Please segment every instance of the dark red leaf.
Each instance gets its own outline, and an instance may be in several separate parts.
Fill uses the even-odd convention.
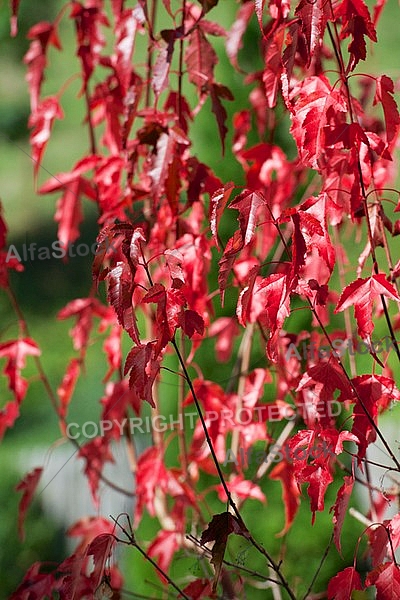
[[[328,600],[349,600],[352,596],[352,592],[355,590],[362,590],[363,588],[360,577],[353,567],[347,567],[330,580],[328,587]]]
[[[87,556],[93,556],[94,568],[90,576],[92,581],[93,586],[96,590],[102,581],[107,562],[112,552],[116,542],[114,536],[108,533],[103,533],[98,536],[91,542],[87,548],[86,553]]]
[[[43,469],[41,468],[36,468],[29,472],[25,477],[16,487],[16,491],[24,492],[19,504],[18,515],[18,532],[20,538],[23,542],[25,538],[24,523],[27,511],[30,505],[37,486],[39,482]]]
[[[354,484],[353,478],[349,476],[344,476],[344,483],[338,492],[336,502],[330,511],[334,510],[333,522],[334,524],[334,541],[337,549],[341,554],[341,545],[340,538],[342,527],[352,492]]]
[[[232,94],[228,88],[220,84],[213,82],[209,87],[212,106],[212,110],[216,117],[222,148],[223,155],[225,151],[225,138],[228,131],[226,124],[227,114],[225,109],[221,102],[221,98],[228,100],[233,100],[234,98]]]
[[[229,535],[232,533],[246,537],[248,536],[248,532],[235,516],[228,512],[225,512],[220,514],[214,515],[206,530],[202,532],[200,543],[203,545],[208,542],[215,541],[212,550],[212,557],[211,562],[215,568],[215,574],[213,586],[213,592],[215,592],[219,579],[226,547]]]
[[[185,54],[185,60],[188,72],[189,79],[198,89],[201,92],[206,85],[214,80],[214,68],[218,61],[216,53],[200,28],[196,27],[189,37],[187,48]]]
[[[394,600],[400,597],[400,567],[393,562],[387,562],[379,566],[371,572],[369,574],[366,581],[366,585],[374,585],[377,591],[376,600]]]

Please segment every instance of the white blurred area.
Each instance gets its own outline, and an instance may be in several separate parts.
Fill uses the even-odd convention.
[[[385,519],[389,519],[396,515],[400,510],[400,473],[394,470],[390,470],[373,464],[369,464],[368,472],[370,483],[384,493],[391,490],[397,494],[397,499],[393,500],[387,499],[387,505],[383,517]],[[394,409],[386,413],[379,418],[379,428],[381,432],[397,460],[400,462],[400,427],[399,422],[400,414],[398,410]],[[367,450],[367,459],[373,463],[377,463],[390,468],[396,468],[380,438],[378,436],[374,443],[370,444]],[[368,488],[361,484],[357,483],[355,488],[361,504],[364,515],[369,511],[370,502]],[[358,470],[357,475],[364,480],[366,479],[365,468],[363,473]]]
[[[108,519],[111,514],[116,519],[120,513],[127,512],[132,518],[135,498],[119,492],[107,485],[104,481],[100,480],[98,491],[99,506],[95,507],[87,478],[84,473],[86,461],[78,457],[76,448],[70,443],[65,443],[51,448],[33,448],[28,456],[25,451],[18,461],[22,476],[36,467],[43,467],[43,472],[35,493],[35,499],[39,501],[44,512],[60,527],[65,530],[82,518],[88,516],[102,516]],[[134,495],[134,483],[135,479],[131,472],[126,450],[125,443],[112,444],[112,453],[114,457],[115,463],[106,462],[103,473],[107,479],[120,488]],[[144,439],[139,437],[138,454],[144,450]],[[77,542],[76,538],[71,538],[68,545],[71,550],[75,547]]]

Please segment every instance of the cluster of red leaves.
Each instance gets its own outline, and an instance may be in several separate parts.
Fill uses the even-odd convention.
[[[104,344],[109,368],[104,378],[103,417],[120,424],[132,411],[138,416],[145,400],[158,415],[157,387],[165,354],[176,353],[183,364],[181,376],[190,389],[179,410],[194,402],[207,416],[197,422],[188,448],[183,435],[179,466],[169,466],[165,459],[165,441],[161,436],[137,459],[135,524],[139,523],[144,510],[160,521],[160,531],[147,550],[166,574],[176,551],[185,546],[185,534],[202,520],[199,496],[216,491],[225,503],[226,487],[215,477],[210,489],[200,489],[200,473],[222,477],[218,468],[230,448],[248,450],[260,441],[267,447],[275,441],[268,419],[255,419],[265,408],[275,408],[282,421],[289,410],[300,415],[296,431],[282,442],[286,457],[267,474],[271,480],[281,480],[285,513],[284,534],[292,527],[301,499],[301,486],[306,483],[312,516],[323,510],[326,492],[338,472],[344,442],[355,442],[358,465],[362,465],[368,446],[379,436],[378,415],[400,398],[391,369],[371,350],[374,372],[350,377],[336,353],[299,357],[288,350],[303,343],[331,344],[326,329],[333,315],[353,307],[359,337],[370,346],[375,318],[387,313],[387,300],[400,302],[395,280],[400,270],[397,264],[391,278],[377,268],[375,247],[388,247],[387,235],[396,235],[400,228],[383,210],[383,191],[394,180],[393,156],[400,124],[391,78],[357,75],[357,85],[348,77],[366,56],[366,38],[376,43],[376,24],[383,3],[378,4],[372,19],[364,0],[301,1],[293,7],[285,0],[242,2],[230,32],[206,17],[219,0],[180,3],[175,11],[170,0],[163,0],[163,9],[171,27],[156,33],[149,3],[141,0],[134,9],[126,7],[123,0],[71,2],[69,17],[73,21],[92,151],[69,170],[42,184],[39,193],[60,192],[56,214],[59,240],[64,247],[78,239],[84,197],[98,206],[98,251],[93,264],[93,285],[88,297],[72,300],[59,314],[59,319],[75,318],[71,336],[78,355],[70,361],[58,390],[60,427],[65,435],[69,407],[97,318],[99,332],[108,331]],[[232,151],[245,176],[245,188],[225,183],[191,153],[191,123],[209,97],[223,151],[228,130],[224,101],[233,99],[232,92],[214,78],[218,57],[209,37],[225,37],[228,57],[238,73],[244,37],[254,12],[260,25],[264,69],[247,75],[250,105],[233,116]],[[14,598],[39,598],[56,591],[68,597],[86,597],[104,584],[117,591],[121,585],[118,573],[105,567],[115,541],[109,523],[98,520],[92,527],[75,526],[72,531],[86,532],[78,550],[52,573],[41,573],[38,563],[31,567]],[[41,97],[49,46],[61,50],[57,23],[39,23],[28,32],[31,45],[25,57],[31,100],[31,146],[37,176],[55,120],[63,117],[60,96]],[[347,567],[329,581],[328,598],[350,598],[352,591],[374,585],[381,600],[399,596],[400,574],[394,555],[400,540],[396,517],[367,530],[374,566],[363,583],[354,567]],[[245,368],[236,386],[223,387],[205,378],[196,363],[198,377],[192,381],[187,372],[205,338],[214,337],[216,360],[229,361],[236,339],[247,339],[263,341],[267,367]],[[229,534],[236,533],[251,541],[245,525],[229,512],[214,515],[199,544],[214,542],[211,554],[215,572],[214,582],[197,579],[182,590],[187,598],[213,597],[224,568],[223,558]],[[40,354],[33,340],[22,338],[0,344],[0,356],[6,358],[5,372],[14,398],[0,413],[0,435],[14,423],[28,384],[20,375],[26,356]],[[354,228],[364,226],[369,235],[356,274],[339,296],[330,282],[334,269],[345,260],[345,250],[331,234],[344,231],[348,220]],[[123,437],[123,427],[114,427],[79,449],[95,502],[104,463],[113,460],[112,444]],[[232,472],[225,474],[227,489],[242,505],[249,497],[265,503],[259,472],[251,482],[242,459],[238,459]],[[288,112],[299,156],[292,160],[266,136],[267,123],[273,130],[277,104]],[[340,553],[340,534],[354,484],[353,474],[346,474],[333,507],[334,542]],[[227,294],[236,305],[236,315],[215,318],[213,300],[216,290],[212,280],[213,257],[218,256],[217,281],[222,305]],[[36,469],[21,482],[20,530],[42,470]],[[313,332],[290,331],[293,305],[306,307],[312,312]],[[21,269],[20,265],[5,262],[5,223],[0,219],[0,284],[8,288],[7,268]],[[136,35],[145,32],[149,41],[147,71],[135,66]],[[324,409],[335,399],[352,417],[340,423]],[[228,210],[237,211],[238,227],[226,237]],[[133,346],[123,361],[121,346],[122,330],[129,335]],[[94,297],[100,283],[105,281],[108,307]],[[266,384],[275,384],[275,401],[266,401]],[[252,413],[252,421],[244,426],[239,414],[244,408]],[[180,351],[179,338],[191,340],[187,357]],[[309,184],[310,169],[315,175],[312,192],[299,193]],[[247,139],[254,128],[260,140],[252,146]],[[105,30],[113,30],[111,47],[107,48]],[[346,60],[341,41],[349,37]],[[328,73],[334,59],[339,75]],[[17,2],[12,3],[15,34]],[[90,573],[87,557],[93,556],[94,568]],[[383,119],[371,109],[379,105]],[[335,332],[345,340],[349,331]],[[368,272],[367,257],[374,263]]]

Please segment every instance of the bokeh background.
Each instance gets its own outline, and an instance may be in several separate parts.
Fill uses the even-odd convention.
[[[81,472],[84,463],[75,460],[73,446],[61,442],[57,420],[42,384],[38,379],[32,362],[29,358],[25,374],[32,382],[15,427],[7,432],[0,446],[0,600],[7,598],[20,582],[27,568],[35,561],[61,562],[77,541],[66,541],[65,532],[74,521],[85,515],[97,515]],[[28,139],[29,98],[22,59],[29,45],[26,35],[31,26],[41,20],[53,20],[63,3],[57,0],[21,1],[18,36],[14,40],[9,37],[9,7],[5,0],[0,5],[0,195],[9,229],[9,241],[19,249],[33,242],[48,247],[57,239],[57,225],[53,220],[57,195],[39,196],[35,191]],[[57,313],[71,299],[87,296],[90,286],[91,256],[72,258],[68,263],[55,259],[26,261],[23,272],[11,276],[12,284],[33,338],[41,347],[44,369],[54,389],[60,384],[68,360],[74,353],[68,332],[73,322],[56,320]],[[80,71],[75,55],[73,23],[65,17],[59,26],[63,52],[50,51],[43,94],[54,94],[68,81],[62,100],[65,118],[57,122],[39,174],[39,185],[55,174],[67,170],[88,151],[83,102],[78,97],[79,81],[72,76]],[[318,514],[314,528],[310,528],[311,516],[306,499],[284,543],[285,569],[288,577],[308,581],[316,569],[330,537],[332,515],[328,513],[341,483],[338,479],[327,494],[325,513]],[[243,184],[241,169],[229,150],[232,131],[228,133],[226,157],[218,152],[217,129],[207,102],[192,127],[193,152],[223,180]],[[398,81],[400,74],[398,51],[399,8],[396,0],[389,0],[378,28],[378,40],[367,63],[360,66],[359,71],[376,74],[388,74]],[[70,420],[80,422],[98,420],[103,387],[101,380],[107,368],[99,342],[88,351],[86,375],[80,379],[71,407]],[[275,553],[283,542],[275,536],[283,527],[283,508],[279,482],[262,482],[262,488],[268,499],[267,507],[255,501],[248,501],[247,519],[259,540],[264,540],[270,552]],[[161,584],[149,566],[131,550],[120,554],[127,590],[161,597]],[[317,585],[322,591],[332,574],[353,563],[353,554],[363,527],[357,520],[347,518],[343,532],[343,560],[334,548],[330,550]],[[28,470],[45,464],[44,475],[26,521],[26,539],[23,544],[17,537],[17,513],[19,497],[14,488]],[[247,106],[249,89],[242,86],[242,78],[234,73],[224,54],[223,40],[215,40],[221,61],[217,68],[217,79],[232,90],[236,100],[226,105],[230,119],[235,111]],[[243,68],[253,71],[262,66],[258,50],[258,25],[253,19],[240,60]],[[0,342],[17,335],[18,325],[4,292],[0,290]],[[198,357],[206,377],[222,382],[229,380],[233,364],[218,365],[211,359],[212,345]],[[106,489],[102,489],[99,513],[116,515],[123,510],[133,511],[129,501]],[[92,245],[97,235],[96,211],[87,201],[80,241]],[[172,575],[203,575],[203,565],[196,557],[183,553]],[[237,3],[222,0],[209,16],[227,28],[232,24]],[[240,538],[230,546],[230,559],[255,568],[259,559],[250,555]],[[164,411],[174,410],[177,390],[176,380],[166,375],[161,392]],[[123,449],[116,449],[117,471],[109,471],[119,484],[129,486],[130,480]],[[276,140],[293,159],[297,151],[288,133],[289,122],[283,117]],[[145,517],[137,537],[144,542],[153,538],[157,529],[156,523]],[[398,410],[386,418],[386,426],[397,449]],[[363,244],[354,244],[354,237],[349,230],[349,259],[355,265]],[[4,377],[0,384],[0,408],[8,397]],[[262,348],[253,348],[252,365],[263,360]],[[299,330],[310,326],[308,316],[296,316]],[[351,504],[362,511],[364,499],[359,494]],[[228,296],[226,306],[220,314],[229,315],[234,308]],[[361,549],[358,554],[360,571],[367,569]],[[139,450],[150,441],[144,435],[137,439]],[[358,356],[361,373],[370,367]],[[387,334],[383,326],[376,330],[377,339]],[[264,590],[253,597],[266,598]]]

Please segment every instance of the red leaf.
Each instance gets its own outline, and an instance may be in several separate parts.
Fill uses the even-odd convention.
[[[71,537],[80,537],[81,539],[79,545],[76,550],[76,554],[81,554],[85,553],[87,548],[95,538],[101,534],[112,534],[114,531],[115,525],[110,521],[103,517],[84,517],[72,525],[67,531],[67,535]]]
[[[349,69],[352,71],[360,59],[365,60],[366,56],[366,45],[364,36],[368,36],[372,41],[376,42],[377,40],[375,28],[371,20],[369,11],[363,0],[344,0],[334,8],[335,18],[342,18],[342,38],[352,34],[353,39],[349,46],[349,51],[352,55],[349,62]]]
[[[17,21],[17,17],[20,0],[10,0],[11,10],[10,26],[11,32],[11,36],[14,37],[17,35],[18,31]]]
[[[95,298],[79,298],[70,302],[58,313],[57,318],[63,320],[72,317],[76,317],[76,324],[69,332],[73,340],[74,348],[76,350],[81,350],[86,349],[93,324],[93,316],[103,317],[107,311],[107,307],[103,305]]]
[[[219,362],[227,362],[230,358],[232,351],[235,338],[238,335],[239,331],[238,325],[236,319],[229,317],[221,317],[212,323],[208,331],[208,336],[210,337],[217,336],[217,340],[215,346],[216,355]]]
[[[16,401],[20,404],[26,393],[28,385],[27,381],[21,377],[20,372],[25,366],[26,360],[26,356],[39,356],[41,353],[39,348],[34,341],[29,338],[25,338],[19,340],[11,341],[0,344],[0,358],[5,357],[7,360],[4,370],[4,374],[8,377],[9,382],[8,387],[14,393]]]
[[[80,196],[85,195],[93,200],[97,198],[95,190],[91,183],[86,179],[82,177],[82,173],[94,168],[98,161],[97,157],[89,156],[83,159],[76,164],[71,172],[58,174],[45,183],[39,190],[39,194],[45,194],[59,190],[63,190],[63,195],[57,202],[57,210],[55,216],[55,221],[59,223],[58,232],[58,237],[64,250],[79,237],[79,231],[78,227],[83,219]]]
[[[78,456],[86,461],[84,472],[88,480],[94,503],[98,508],[99,502],[97,494],[100,478],[105,462],[114,462],[114,459],[110,449],[110,444],[108,439],[104,437],[97,437],[92,440],[81,447],[79,451]]]
[[[220,84],[214,82],[210,84],[209,88],[212,106],[212,110],[216,117],[222,148],[222,155],[225,151],[225,138],[228,131],[226,125],[227,113],[221,102],[221,98],[232,101],[234,98],[230,90],[226,87]]]
[[[218,229],[220,220],[224,212],[226,205],[235,186],[232,182],[228,182],[224,187],[219,189],[215,191],[211,198],[210,207],[211,205],[211,219],[210,217],[211,231],[217,248],[219,248],[218,235]]]
[[[103,349],[107,356],[107,360],[109,365],[109,369],[103,379],[103,383],[104,382],[108,381],[114,372],[120,369],[122,360],[121,338],[122,328],[117,324],[113,326],[112,325],[110,333],[104,342]]]
[[[224,295],[228,280],[229,274],[230,274],[234,263],[238,254],[243,249],[243,241],[240,230],[236,230],[233,236],[228,240],[222,257],[219,262],[219,266],[218,281],[221,299],[222,305],[224,301]]]
[[[34,162],[34,175],[36,177],[40,167],[44,151],[49,140],[51,132],[55,119],[62,119],[64,116],[60,105],[56,96],[52,96],[45,99],[38,105],[36,111],[32,112],[28,123],[29,127],[33,129],[30,136],[30,142],[32,149],[32,158]]]
[[[166,260],[167,265],[169,270],[172,283],[172,287],[179,289],[185,282],[184,272],[182,268],[182,264],[184,260],[183,255],[179,251],[175,249],[171,250],[167,249],[164,253]]]
[[[360,577],[353,567],[348,567],[340,572],[330,580],[327,591],[328,595],[328,600],[349,600],[352,596],[352,592],[355,590],[362,590],[363,588]]]
[[[374,104],[381,103],[383,109],[385,121],[387,146],[390,152],[396,143],[400,125],[400,118],[396,102],[393,96],[394,92],[394,85],[392,80],[386,75],[382,75],[376,79],[376,91],[374,99]]]
[[[275,273],[263,279],[258,277],[252,284],[252,277],[249,277],[249,285],[241,292],[237,306],[237,314],[239,322],[244,325],[248,322],[253,323],[257,321],[266,328],[268,336],[267,349],[267,354],[270,360],[276,361],[278,355],[277,350],[277,342],[279,334],[285,319],[290,315],[290,298],[287,288],[287,275],[279,273]],[[258,268],[254,267],[253,276]]]
[[[254,4],[252,0],[244,3],[240,8],[236,16],[236,19],[227,35],[226,46],[226,52],[233,66],[238,69],[238,63],[237,59],[238,53],[243,44],[243,36],[246,30],[248,24],[254,12]]]
[[[263,23],[262,18],[264,9],[265,1],[266,0],[255,0],[254,5],[255,3],[255,10],[261,31],[263,31]]]
[[[145,22],[145,18],[141,8],[138,6],[134,9],[126,9],[120,14],[115,31],[116,45],[115,43],[116,56],[114,62],[116,72],[123,89],[127,91],[130,85],[132,72],[132,58],[136,35],[138,28]]]
[[[110,270],[106,277],[108,283],[107,296],[109,304],[113,307],[115,311],[120,324],[137,344],[140,344],[139,333],[137,326],[137,321],[132,303],[133,288],[131,268],[124,262],[120,261],[114,268]]]
[[[184,133],[176,128],[176,129],[170,129],[168,133],[164,132],[159,136],[156,147],[156,152],[152,160],[152,167],[149,173],[149,175],[152,181],[152,192],[156,200],[161,196],[165,189],[165,185],[169,172],[169,167],[173,160],[178,144],[187,145],[189,143]]]
[[[400,544],[400,514],[397,514],[393,519],[384,521],[380,524],[368,529],[367,533],[369,538],[370,552],[372,560],[372,566],[374,567],[378,566],[387,559],[393,559],[393,552],[396,551]]]
[[[179,548],[179,543],[176,531],[163,530],[159,532],[154,540],[150,545],[147,551],[148,556],[153,557],[158,557],[158,563],[160,567],[164,572],[168,572],[169,567],[175,553]]]
[[[53,573],[40,573],[41,563],[39,562],[34,562],[25,574],[22,582],[15,592],[11,595],[9,600],[39,600],[45,598],[50,598],[53,596],[53,592],[58,591],[60,585],[55,580]]]
[[[316,511],[324,511],[324,500],[326,491],[329,484],[333,481],[333,477],[327,465],[324,463],[322,464],[314,464],[304,467],[297,478],[300,483],[308,482],[309,484],[307,492],[311,502],[312,520],[314,524]]]
[[[123,425],[126,420],[126,416],[128,407],[132,407],[136,415],[140,415],[141,402],[134,389],[130,389],[127,380],[124,379],[119,382],[110,382],[106,385],[105,394],[101,400],[103,407],[102,416],[102,420],[111,424],[111,428],[107,430],[104,428],[108,435],[116,439],[120,439],[123,433]]]
[[[302,162],[307,166],[318,169],[318,161],[325,150],[324,141],[324,128],[328,123],[330,116],[340,123],[344,116],[340,117],[340,113],[347,113],[347,104],[344,95],[337,89],[331,86],[330,82],[323,74],[318,77],[314,76],[305,78],[301,85],[298,99],[294,104],[291,116],[292,120],[291,132],[296,141]]]
[[[372,321],[372,301],[381,295],[398,302],[400,299],[393,285],[388,282],[384,273],[380,273],[364,279],[359,278],[347,286],[342,293],[334,312],[337,313],[342,311],[351,306],[355,307],[355,315],[358,326],[358,335],[365,340],[370,340],[370,336],[374,328],[374,324]]]
[[[376,600],[394,600],[400,597],[400,567],[393,562],[389,562],[379,566],[371,572],[369,574],[366,581],[366,585],[372,585],[376,586],[377,593],[376,596]]]
[[[36,468],[29,472],[25,477],[16,487],[16,491],[22,491],[23,495],[19,503],[18,516],[18,531],[21,541],[24,541],[25,537],[24,526],[24,522],[28,508],[31,503],[33,496],[40,479],[43,469],[41,468]]]
[[[92,74],[95,67],[99,62],[100,58],[100,52],[105,43],[105,39],[100,29],[100,25],[108,25],[108,21],[106,16],[101,9],[101,4],[96,2],[92,6],[87,7],[74,0],[71,4],[71,10],[70,17],[75,20],[77,39],[77,56],[81,59],[83,74],[83,88],[86,89],[88,81]]]
[[[63,435],[65,435],[65,428],[66,424],[65,421],[67,414],[70,401],[73,394],[80,371],[80,360],[73,358],[69,363],[61,384],[57,390],[60,401],[59,411],[59,416],[61,420],[60,424]]]
[[[157,501],[156,492],[158,490],[165,493],[168,488],[168,474],[160,451],[155,447],[149,447],[140,456],[138,460],[138,467],[136,473],[136,491],[137,501],[135,507],[135,524],[138,524],[142,516],[144,506],[153,518],[156,514],[156,510],[155,506]]]
[[[44,78],[44,71],[47,66],[47,51],[49,46],[52,45],[61,51],[61,46],[57,32],[56,25],[46,22],[40,22],[33,26],[29,31],[27,35],[28,39],[32,40],[29,49],[25,55],[23,61],[28,67],[28,72],[26,78],[28,82],[30,94],[31,108],[32,114],[35,114],[38,108],[41,88]]]
[[[251,191],[246,189],[236,197],[229,207],[239,211],[239,219],[241,234],[244,241],[244,245],[247,245],[251,240],[255,232],[257,221],[257,213],[260,207],[266,204],[265,200],[260,193]]]
[[[165,46],[160,41],[160,45],[155,63],[153,68],[151,85],[157,98],[163,91],[169,87],[169,73],[173,54],[175,38],[176,39],[174,30],[165,30],[162,32],[164,40],[168,42]],[[169,36],[166,36],[167,32]]]
[[[229,535],[233,533],[247,537],[248,532],[233,514],[226,512],[220,514],[214,515],[206,530],[202,533],[200,541],[201,545],[214,541],[214,544],[211,552],[212,554],[211,562],[215,568],[215,573],[213,587],[213,592],[215,592],[222,567],[222,564]]]
[[[344,476],[344,483],[338,492],[336,502],[330,511],[334,510],[333,522],[334,524],[334,540],[336,547],[341,555],[341,545],[340,538],[342,527],[347,511],[348,504],[350,499],[354,484],[354,479],[349,476]]]
[[[282,495],[285,508],[285,525],[282,531],[277,535],[282,536],[289,531],[300,505],[300,497],[301,493],[296,481],[292,464],[284,460],[282,460],[273,468],[269,475],[270,479],[277,480],[278,478],[281,482],[282,488]]]
[[[205,579],[196,579],[196,580],[187,585],[182,591],[192,600],[202,600],[205,598],[211,596],[212,592],[211,582]]]
[[[196,312],[191,310],[185,310],[183,314],[183,319],[182,328],[188,337],[191,338],[196,331],[201,337],[204,333],[204,321],[202,317]]]
[[[189,80],[202,92],[203,87],[212,82],[214,78],[214,68],[218,61],[217,55],[200,28],[196,27],[189,37],[185,57]]]
[[[91,542],[87,548],[86,553],[87,556],[93,556],[94,568],[90,576],[94,588],[96,589],[101,584],[107,561],[111,554],[116,543],[113,535],[109,533],[104,533],[99,535]]]
[[[358,398],[353,398],[355,405],[353,413],[353,423],[352,432],[357,436],[359,449],[358,455],[361,460],[365,455],[366,449],[370,443],[374,442],[376,438],[376,432],[371,423],[370,417],[376,424],[378,412],[383,412],[390,404],[393,400],[400,401],[400,393],[392,379],[379,375],[362,375],[353,379],[352,382],[358,394]],[[367,411],[370,418],[367,417],[366,412]]]
[[[126,359],[124,370],[124,375],[130,371],[130,377],[129,382],[130,388],[134,390],[138,397],[149,402],[154,409],[155,405],[152,393],[152,386],[159,372],[160,366],[158,361],[154,354],[154,344],[149,342],[145,345],[140,344],[132,348]]]
[[[302,31],[305,37],[308,51],[308,67],[314,52],[315,48],[320,41],[324,36],[327,19],[331,16],[331,10],[329,4],[322,0],[317,0],[314,2],[310,2],[307,0],[302,0],[297,7],[295,13],[301,20]]]
[[[284,38],[284,29],[282,28],[277,31],[274,36],[270,38],[266,41],[265,60],[265,67],[262,78],[263,80],[265,93],[269,108],[274,108],[276,105],[277,95],[280,85],[280,81],[283,67],[282,60],[282,50]]]
[[[307,248],[307,254],[304,267],[302,269],[301,275],[305,280],[315,279],[319,285],[325,285],[329,280],[335,265],[336,257],[335,249],[331,242],[327,227],[327,214],[328,198],[326,194],[322,194],[317,198],[311,197],[300,206],[298,213],[300,220],[301,233]]]
[[[229,491],[233,494],[237,495],[240,499],[255,499],[260,501],[264,503],[266,502],[266,498],[264,494],[261,490],[259,486],[251,481],[244,479],[243,475],[238,474],[229,481]],[[226,502],[227,498],[226,493],[221,483],[217,488],[219,497],[222,502]]]
[[[14,401],[7,403],[0,411],[0,441],[3,437],[6,429],[13,427],[16,420],[19,416],[19,403]]]

